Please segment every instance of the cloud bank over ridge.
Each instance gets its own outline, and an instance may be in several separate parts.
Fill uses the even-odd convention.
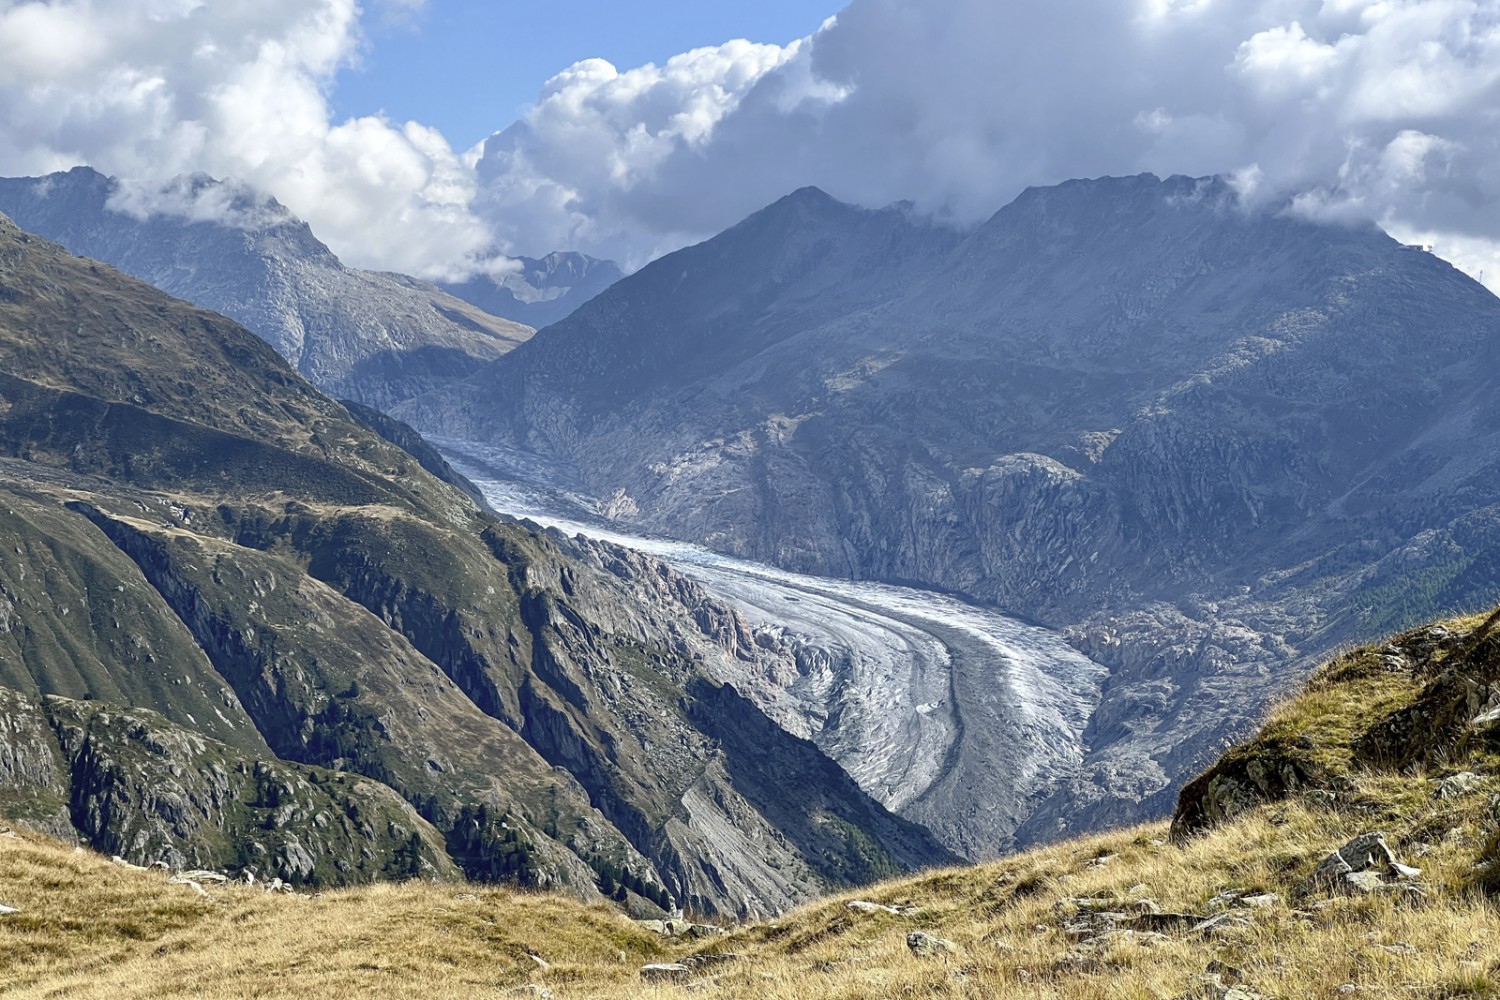
[[[814,183],[845,199],[875,205],[911,198],[921,209],[967,223],[989,215],[1025,187],[1078,177],[1139,172],[1236,175],[1251,197],[1279,201],[1295,197],[1298,210],[1328,218],[1374,218],[1404,235],[1424,234],[1475,261],[1492,252],[1500,224],[1500,3],[1493,0],[1170,0],[995,4],[991,0],[856,0],[814,37],[793,47],[739,94],[707,134],[665,143],[658,133],[599,128],[587,111],[606,85],[588,74],[562,79],[524,121],[491,141],[479,168],[486,192],[533,188],[553,191],[549,235],[622,255],[639,250],[647,233],[673,245],[689,233],[708,234],[802,184]],[[479,207],[504,232],[509,205],[504,197]],[[607,145],[576,159],[568,155],[580,132]],[[623,164],[626,168],[601,175],[598,163]]]
[[[361,10],[354,0],[267,0],[249,11],[191,0],[51,0],[0,7],[0,173],[36,172],[86,161],[108,172],[152,182],[195,170],[241,179],[275,193],[339,252],[360,263],[438,274],[491,240],[514,253],[576,248],[633,264],[713,233],[798,186],[815,183],[839,197],[873,206],[910,198],[921,209],[963,224],[987,216],[1026,186],[1103,173],[1233,173],[1248,196],[1320,217],[1375,219],[1405,238],[1423,239],[1469,269],[1500,277],[1500,0],[1075,0],[1068,4],[963,0],[855,0],[813,37],[782,46],[736,41],[624,72],[599,59],[581,62],[550,79],[524,117],[469,153],[456,153],[433,129],[372,118],[333,124],[323,94],[338,67],[359,56]]]
[[[182,175],[201,173],[238,180],[270,193],[312,223],[319,236],[354,262],[419,272],[488,243],[486,228],[467,210],[475,192],[472,172],[439,133],[415,123],[398,124],[372,117],[332,123],[325,92],[336,71],[359,57],[361,17],[415,11],[421,0],[384,0],[365,11],[355,0],[259,0],[250,4],[199,0],[53,0],[17,3],[0,0],[0,174],[40,174],[85,163],[128,182],[132,208],[179,208],[183,184],[173,184],[163,199],[153,189]]]

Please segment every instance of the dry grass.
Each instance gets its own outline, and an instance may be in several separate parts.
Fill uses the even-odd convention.
[[[213,899],[203,899],[189,886],[167,884],[165,873],[123,869],[93,854],[31,836],[24,840],[0,838],[0,900],[22,912],[0,918],[0,994],[9,997],[442,997],[494,997],[498,989],[532,982],[542,971],[527,953],[545,957],[553,966],[544,975],[558,985],[583,980],[607,990],[629,991],[639,965],[663,955],[660,939],[603,908],[587,908],[563,898],[483,888],[419,883],[376,886],[309,897],[269,894],[257,888],[208,886]]]
[[[413,883],[294,898],[238,887],[214,889],[211,902],[155,873],[131,871],[40,838],[0,839],[0,900],[23,911],[0,919],[0,992],[9,997],[492,997],[535,982],[562,998],[714,996],[788,1000],[929,997],[1171,998],[1184,995],[1214,959],[1240,968],[1253,989],[1268,997],[1362,996],[1441,998],[1500,996],[1500,911],[1471,886],[1490,795],[1441,804],[1409,793],[1421,780],[1369,774],[1359,780],[1359,808],[1332,812],[1295,801],[1263,810],[1179,848],[1167,844],[1162,824],[1067,843],[980,867],[947,870],[885,884],[857,895],[908,911],[901,916],[852,912],[844,895],[706,945],[658,939],[605,908],[588,908],[561,898]],[[1207,913],[1210,898],[1231,887],[1279,893],[1282,900],[1254,914],[1251,926],[1219,937],[1123,938],[1070,965],[1075,941],[1064,931],[1078,897],[1108,899],[1125,908],[1147,896],[1166,911]],[[1388,896],[1293,899],[1292,888],[1329,849],[1370,828],[1383,828],[1408,862],[1422,866],[1429,897],[1416,906]],[[737,952],[743,960],[702,974],[696,989],[647,986],[637,977],[638,966],[696,952]],[[916,958],[904,942],[911,929],[950,938],[960,950],[947,958]]]
[[[1338,796],[1306,791],[1256,808],[1180,846],[1169,844],[1166,823],[1070,841],[982,866],[932,872],[862,890],[856,897],[895,907],[901,914],[855,912],[847,894],[709,942],[659,939],[609,909],[512,891],[409,883],[290,898],[245,887],[211,888],[211,901],[157,873],[123,869],[94,855],[38,837],[0,838],[0,901],[22,911],[0,918],[0,993],[8,997],[496,997],[539,984],[557,998],[665,998],[701,996],[763,1000],[862,1000],[879,997],[983,998],[1044,997],[1060,1000],[1138,1000],[1209,996],[1197,989],[1211,962],[1240,969],[1248,986],[1265,998],[1406,997],[1433,1000],[1500,996],[1500,910],[1481,887],[1498,880],[1483,864],[1496,857],[1500,759],[1489,745],[1401,772],[1361,762],[1350,750],[1362,727],[1411,702],[1424,680],[1411,674],[1391,674],[1364,650],[1338,657],[1297,697],[1277,708],[1257,740],[1230,753],[1293,744],[1338,772]],[[1357,834],[1381,830],[1403,861],[1422,868],[1423,897],[1298,895],[1297,888],[1319,860]],[[1176,927],[1083,940],[1068,927],[1088,905],[1136,913],[1148,898],[1163,912],[1208,915],[1217,896],[1230,889],[1277,894],[1270,906],[1239,910],[1248,922],[1211,935]],[[699,969],[690,985],[652,986],[640,980],[640,965],[726,951],[740,960]],[[1458,799],[1438,799],[1432,779],[1461,766],[1481,773],[1481,786]],[[953,954],[920,959],[907,948],[906,934],[920,930],[955,942]]]

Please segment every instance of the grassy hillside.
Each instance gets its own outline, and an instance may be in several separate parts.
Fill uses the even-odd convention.
[[[416,882],[293,897],[244,886],[208,887],[209,899],[157,872],[131,871],[44,838],[0,836],[0,902],[20,910],[0,918],[0,991],[9,996],[308,996],[331,992],[375,996],[669,997],[821,998],[912,997],[1199,998],[1418,997],[1430,1000],[1500,996],[1500,912],[1495,905],[1500,747],[1489,717],[1500,702],[1500,648],[1495,617],[1478,616],[1420,629],[1335,658],[1296,696],[1277,708],[1254,739],[1231,749],[1184,792],[1176,820],[1063,843],[983,866],[935,871],[839,897],[709,940],[662,938],[610,910],[553,897]],[[1404,868],[1391,866],[1379,850],[1343,853],[1362,878],[1311,877],[1332,851],[1377,831]],[[679,960],[690,964],[680,983],[646,983],[641,966]],[[911,946],[917,933],[939,939],[925,956]]]

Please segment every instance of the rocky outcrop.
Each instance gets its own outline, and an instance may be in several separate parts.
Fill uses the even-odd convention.
[[[250,761],[227,747],[170,724],[149,711],[119,709],[99,703],[49,699],[47,708],[71,774],[70,809],[75,829],[97,849],[140,863],[162,861],[174,869],[201,868],[256,872],[259,878],[279,877],[291,885],[340,885],[382,878],[455,877],[460,873],[446,854],[443,838],[389,787],[360,777],[276,760]]]
[[[446,854],[441,836],[389,787],[357,776],[254,757],[172,723],[153,712],[52,696],[37,700],[0,687],[0,777],[0,809],[7,817],[56,836],[80,836],[96,848],[140,865],[159,861],[174,869],[193,868],[251,872],[264,879],[279,878],[292,885],[343,885],[383,878],[454,878],[460,874]]]
[[[1214,764],[1182,788],[1172,824],[1172,834],[1179,841],[1229,821],[1255,807],[1298,795],[1337,803],[1352,786],[1352,772],[1409,773],[1413,768],[1456,769],[1435,779],[1434,798],[1464,798],[1484,787],[1484,778],[1460,766],[1471,760],[1487,760],[1495,745],[1494,718],[1500,715],[1500,642],[1494,633],[1499,614],[1458,627],[1447,625],[1426,626],[1399,635],[1383,646],[1355,649],[1333,659],[1310,678],[1307,694],[1285,706],[1252,738],[1228,748]],[[1356,855],[1389,849],[1373,840],[1356,845]]]
[[[69,814],[70,778],[54,733],[40,701],[0,686],[0,814],[53,836],[67,837],[72,831]]]

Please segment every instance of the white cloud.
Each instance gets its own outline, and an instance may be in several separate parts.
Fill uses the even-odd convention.
[[[350,262],[429,273],[452,268],[491,240],[515,253],[577,248],[633,263],[712,234],[796,187],[814,183],[841,197],[873,206],[906,199],[939,216],[969,223],[993,212],[1026,186],[1108,173],[1226,173],[1255,198],[1327,217],[1367,217],[1434,242],[1457,260],[1486,261],[1500,237],[1500,0],[1014,0],[855,0],[812,37],[785,46],[732,42],[630,70],[587,59],[554,76],[522,118],[474,150],[459,154],[433,129],[373,117],[334,123],[324,93],[337,69],[360,58],[362,17],[410,18],[421,0],[291,0],[236,4],[198,0],[0,0],[0,173],[37,173],[85,162],[155,191],[173,177],[199,171],[240,180],[274,193]]]
[[[799,48],[734,41],[718,47],[695,50],[672,58],[662,66],[649,65],[623,72],[601,58],[582,61],[550,79],[523,119],[486,141],[476,170],[483,192],[479,207],[508,248],[532,253],[581,247],[634,258],[673,248],[704,231],[698,218],[673,213],[671,189],[663,186],[667,173],[702,156],[717,141],[719,124],[738,107],[745,94],[767,74],[794,59]],[[638,191],[655,203],[649,208],[632,204]],[[650,229],[638,228],[639,217],[649,213],[656,222]]]
[[[699,76],[646,67],[621,89],[612,68],[582,66],[551,81],[542,102],[523,122],[492,139],[479,164],[482,212],[517,246],[569,245],[635,259],[712,233],[799,185],[816,183],[840,197],[872,205],[912,198],[920,208],[964,222],[987,216],[1026,186],[1109,173],[1226,173],[1264,200],[1297,199],[1301,210],[1339,217],[1361,215],[1393,226],[1447,235],[1438,244],[1476,246],[1500,238],[1500,0],[1077,0],[1068,4],[982,0],[856,0],[813,37],[745,68],[736,87],[718,85],[728,53],[716,52],[717,71]],[[692,136],[666,125],[674,105],[696,118]],[[649,89],[659,87],[650,105],[615,95]]]
[[[0,2],[0,174],[36,174],[85,163],[129,181],[125,202],[138,212],[151,208],[199,215],[217,206],[181,201],[196,190],[173,179],[198,172],[235,179],[276,195],[351,263],[433,273],[490,241],[486,229],[466,209],[475,192],[474,177],[440,134],[428,128],[369,117],[333,124],[325,92],[334,71],[357,57],[362,40],[357,0],[257,0],[252,4],[200,0],[50,0],[43,2]],[[385,16],[410,15],[421,0],[380,0],[374,8]]]

